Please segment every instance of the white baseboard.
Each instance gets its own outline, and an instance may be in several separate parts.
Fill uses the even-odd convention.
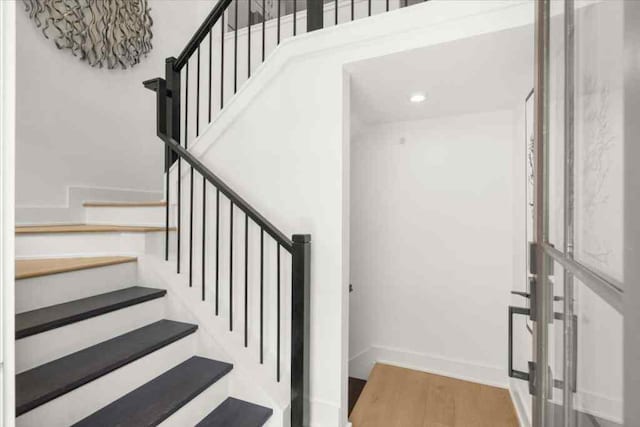
[[[507,388],[508,384],[506,369],[495,366],[487,366],[476,362],[450,359],[437,355],[424,354],[411,351],[380,346],[372,346],[351,359],[349,363],[349,374],[353,377],[366,379],[375,363],[382,363],[431,373],[502,388]]]
[[[318,399],[311,398],[309,402],[311,419],[306,425],[310,427],[319,427],[340,426],[344,421],[340,417],[341,412],[340,407],[330,402]]]
[[[15,209],[16,225],[55,224],[83,223],[85,220],[85,213],[83,205],[84,201],[154,201],[161,200],[164,198],[162,191],[152,191],[118,188],[89,187],[75,186],[69,186],[67,189],[67,199],[66,204],[60,206],[42,205],[17,205]]]

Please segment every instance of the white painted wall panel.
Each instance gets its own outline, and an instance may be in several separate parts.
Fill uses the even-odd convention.
[[[354,375],[365,376],[376,359],[500,386],[506,386],[506,316],[513,269],[512,172],[515,121],[513,111],[502,111],[389,124],[369,127],[352,141],[351,196],[351,280],[356,290],[351,294],[350,333],[350,353]],[[377,354],[370,359],[361,353],[371,351]]]
[[[153,22],[153,51],[135,67],[125,70],[92,68],[66,51],[59,51],[51,40],[45,39],[41,32],[29,18],[22,4],[18,4],[16,13],[17,51],[16,201],[17,205],[60,206],[66,204],[66,186],[74,185],[160,191],[162,187],[163,150],[156,134],[155,96],[142,87],[142,81],[164,74],[165,57],[177,55],[213,6],[211,1],[150,1]]]

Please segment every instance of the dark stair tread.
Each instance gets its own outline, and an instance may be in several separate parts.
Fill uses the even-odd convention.
[[[196,325],[166,320],[161,320],[119,336],[21,373],[16,376],[16,413],[20,415],[30,410],[81,386],[180,339],[196,331]]]
[[[266,423],[273,413],[272,409],[253,404],[248,402],[233,398],[228,398],[206,417],[198,423],[196,427],[258,427],[262,426]]]
[[[229,372],[234,365],[222,362],[195,356],[180,364],[75,424],[76,427],[136,427],[155,426],[159,424]]]
[[[162,297],[166,294],[166,290],[136,286],[68,302],[17,314],[15,320],[15,329],[16,339],[22,338],[110,312],[154,299]]]

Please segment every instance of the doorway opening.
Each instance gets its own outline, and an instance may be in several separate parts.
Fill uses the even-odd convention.
[[[468,416],[485,416],[489,425],[515,426],[519,422],[508,390],[507,361],[507,308],[511,301],[510,290],[525,288],[524,185],[524,98],[533,85],[533,25],[528,25],[355,63],[349,66],[351,98],[350,231],[350,315],[349,370],[354,400],[358,388],[367,380],[350,416],[353,425],[383,426],[400,417],[412,422],[440,422],[444,425],[470,425],[459,410],[466,406]],[[532,350],[517,349],[525,366]]]

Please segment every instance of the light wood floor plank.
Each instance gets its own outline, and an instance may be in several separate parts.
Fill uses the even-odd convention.
[[[107,232],[153,232],[164,231],[165,227],[149,226],[135,226],[113,225],[76,224],[74,225],[52,225],[30,226],[20,226],[16,227],[16,234],[31,234],[54,233]],[[174,230],[174,228],[170,228],[170,230]]]
[[[23,279],[37,277],[54,274],[107,266],[137,261],[137,257],[111,256],[103,257],[90,257],[68,258],[16,260],[15,267],[15,279]]]
[[[350,417],[353,427],[517,427],[518,423],[516,413],[507,390],[418,371],[381,364],[376,364]]]
[[[166,206],[166,201],[152,201],[130,202],[110,202],[92,201],[88,201],[83,203],[83,207],[162,207]]]

